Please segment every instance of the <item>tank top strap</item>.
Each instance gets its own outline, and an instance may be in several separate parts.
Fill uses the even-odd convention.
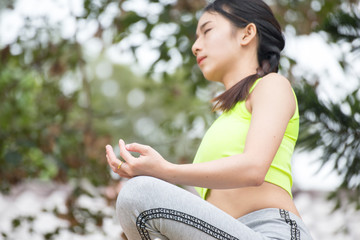
[[[251,93],[262,78],[261,76],[260,78],[259,78],[254,82],[249,91],[249,93]]]

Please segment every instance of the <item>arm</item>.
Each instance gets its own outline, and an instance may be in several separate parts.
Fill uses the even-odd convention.
[[[296,105],[290,84],[286,79],[277,74],[269,74],[261,80],[250,96],[249,101],[252,114],[252,118],[246,142],[244,153],[205,163],[195,164],[187,164],[179,165],[170,163],[164,160],[156,151],[149,147],[134,143],[125,146],[123,142],[120,142],[121,155],[126,162],[117,173],[124,176],[148,175],[156,177],[175,184],[190,185],[211,188],[235,188],[249,186],[256,186],[262,184],[273,159],[281,142],[289,120],[294,113]],[[116,157],[107,148],[107,153],[109,164],[118,165],[115,161]],[[142,155],[138,158],[132,157],[128,151],[138,152]]]

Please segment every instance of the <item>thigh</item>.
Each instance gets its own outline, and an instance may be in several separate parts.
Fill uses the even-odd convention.
[[[231,216],[195,195],[183,189],[176,186],[155,178],[142,176],[131,179],[128,181],[120,192],[117,202],[117,214],[121,225],[125,233],[129,239],[155,239],[155,238],[176,240],[185,239],[250,239],[248,240],[267,239],[261,234],[256,232]]]

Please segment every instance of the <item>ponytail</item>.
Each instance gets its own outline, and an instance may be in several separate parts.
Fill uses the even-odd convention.
[[[212,111],[220,110],[221,111],[229,111],[238,101],[244,101],[248,97],[250,89],[256,80],[272,72],[278,72],[278,67],[275,63],[276,56],[272,55],[270,60],[262,60],[262,66],[257,69],[257,73],[246,77],[240,81],[220,95],[216,97],[212,100],[215,104]]]
[[[260,78],[272,72],[278,72],[280,53],[284,47],[285,41],[279,24],[268,5],[261,0],[234,0],[230,1],[226,0],[216,0],[205,8],[205,11],[212,12],[216,12],[222,15],[230,21],[235,27],[242,28],[246,27],[250,23],[254,23],[257,28],[258,40],[259,40],[257,52],[258,62],[259,66],[257,70],[257,73],[246,77],[217,97],[213,99],[215,103],[213,110],[229,111],[238,101],[243,101],[248,97],[250,88],[258,78]]]

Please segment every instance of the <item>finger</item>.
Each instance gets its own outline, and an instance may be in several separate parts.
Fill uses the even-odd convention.
[[[124,171],[123,168],[126,163],[124,161],[121,165],[119,169],[119,164],[116,168],[116,166],[113,165],[115,164],[110,164],[111,161],[108,155],[106,155],[107,160],[110,166],[110,167],[114,173],[118,174],[120,177],[127,178],[131,178],[131,176]]]
[[[127,177],[129,176],[125,171],[124,173],[123,165],[125,165],[125,162],[123,162],[119,160],[119,164],[112,162],[109,156],[107,154],[106,157],[113,172],[118,174],[119,175],[123,177]]]
[[[106,148],[106,155],[108,163],[111,167],[114,171],[115,169],[113,168],[117,168],[121,162],[116,156],[114,152],[112,147],[109,145],[107,145]]]
[[[116,163],[113,163],[115,162],[111,160],[108,154],[105,155],[107,160],[108,164],[114,173],[116,170]]]
[[[132,144],[128,144],[127,143],[126,148],[128,151],[140,153],[142,155],[146,155],[148,152],[150,148],[149,146],[140,144],[138,143],[130,143]]]
[[[131,176],[127,173],[125,168],[127,168],[127,164],[124,162],[121,166],[120,168],[116,173],[122,177],[127,178],[131,178]]]
[[[107,160],[108,164],[112,170],[114,172],[115,172],[115,168],[112,163],[110,159],[107,154],[105,156]]]
[[[119,141],[120,152],[120,156],[127,162],[130,162],[130,164],[133,159],[134,158],[129,152],[126,148],[125,146],[125,142],[121,139]]]

